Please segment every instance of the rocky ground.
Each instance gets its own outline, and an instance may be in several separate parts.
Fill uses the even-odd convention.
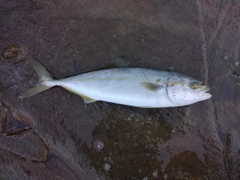
[[[51,180],[68,179],[76,180],[115,179],[144,179],[240,179],[240,72],[239,68],[240,4],[237,0],[135,0],[90,0],[23,1],[13,0],[0,0],[0,48],[1,52],[0,67],[0,179],[47,179]],[[59,87],[56,87],[29,98],[23,99],[17,98],[20,94],[37,82],[37,76],[29,60],[34,59],[42,63],[56,79],[62,78],[101,68],[113,62],[117,58],[123,59],[132,66],[155,68],[179,72],[203,81],[211,87],[212,98],[206,101],[180,108],[143,109],[100,102],[84,105],[82,98]]]

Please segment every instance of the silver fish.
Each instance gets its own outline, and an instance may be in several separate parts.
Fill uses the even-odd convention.
[[[97,101],[104,101],[119,104],[144,108],[152,108],[171,107],[184,106],[211,98],[211,94],[206,92],[210,90],[210,88],[199,81],[190,77],[179,73],[166,71],[157,70],[146,68],[129,67],[122,62],[120,67],[111,68],[99,70],[81,74],[71,77],[58,80],[53,79],[51,75],[39,62],[32,60],[32,63],[39,76],[39,83],[21,95],[20,98],[29,97],[55,86],[60,86],[82,97],[85,103],[89,103]]]

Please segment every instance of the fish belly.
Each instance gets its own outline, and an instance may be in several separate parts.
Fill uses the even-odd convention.
[[[96,101],[103,101],[120,104],[138,107],[150,107],[148,108],[157,107],[171,107],[175,106],[169,98],[166,90],[166,86],[167,80],[169,76],[168,72],[163,72],[155,70],[150,69],[134,68],[116,68],[112,69],[101,70],[87,73],[60,80],[59,85],[65,88],[70,91],[75,93],[81,96],[86,99],[92,99],[91,102]],[[162,88],[156,91],[152,91],[143,87],[142,82],[158,83]]]

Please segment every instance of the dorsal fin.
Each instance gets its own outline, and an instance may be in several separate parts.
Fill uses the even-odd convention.
[[[117,58],[114,62],[110,64],[103,68],[103,69],[118,68],[125,67],[129,67],[129,65],[120,58]]]

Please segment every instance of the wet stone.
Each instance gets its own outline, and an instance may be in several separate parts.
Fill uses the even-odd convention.
[[[103,149],[104,145],[105,144],[101,141],[97,139],[94,141],[94,149],[97,151],[101,151]]]
[[[191,151],[185,151],[181,153],[173,156],[170,161],[166,168],[164,170],[165,173],[168,174],[168,178],[171,179],[205,179],[206,177],[205,175],[207,170],[202,161],[197,157],[196,153],[195,153]]]
[[[155,170],[152,174],[154,178],[157,178],[158,176],[158,172],[156,171]]]
[[[109,114],[106,121],[102,121],[93,131],[93,141],[94,147],[89,148],[87,144],[83,144],[83,148],[90,159],[94,167],[112,179],[123,179],[125,178],[130,179],[134,177],[137,179],[143,179],[146,175],[153,178],[153,171],[161,172],[161,160],[157,160],[160,153],[156,147],[171,138],[172,124],[167,121],[162,114],[160,114],[161,118],[154,116],[143,116],[136,112],[124,109],[113,110],[113,112]],[[104,143],[104,148],[102,148],[102,140]],[[142,169],[140,174],[137,169]],[[148,121],[150,117],[152,121]],[[130,115],[131,120],[128,119]]]
[[[106,162],[103,166],[103,169],[107,172],[110,170],[111,166],[107,163]]]

